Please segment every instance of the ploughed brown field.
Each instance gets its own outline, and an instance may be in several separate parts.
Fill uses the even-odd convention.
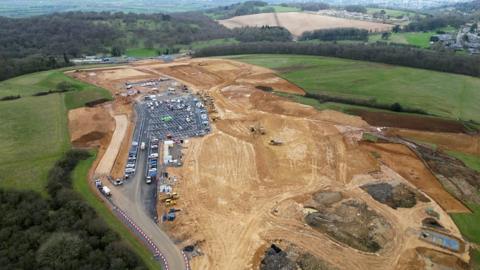
[[[320,29],[343,28],[350,27],[368,30],[372,32],[381,32],[390,30],[394,25],[365,21],[348,19],[300,12],[287,12],[285,13],[265,13],[249,15],[239,16],[224,20],[218,20],[221,24],[228,28],[233,28],[247,26],[281,26],[287,28],[294,36],[300,36],[303,32]]]

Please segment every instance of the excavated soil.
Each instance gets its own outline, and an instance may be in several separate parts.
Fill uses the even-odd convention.
[[[466,207],[458,200],[444,189],[442,185],[432,173],[428,169],[422,161],[407,147],[401,144],[381,143],[372,144],[370,143],[363,143],[362,146],[365,150],[379,154],[379,159],[384,163],[402,176],[419,189],[435,200],[442,208],[451,213],[467,213],[471,211]]]
[[[394,236],[389,223],[381,216],[369,208],[365,202],[355,199],[347,199],[329,206],[317,208],[318,212],[313,212],[306,215],[305,219],[307,224],[320,231],[327,234],[337,241],[362,251],[367,252],[377,252],[390,242]]]
[[[439,251],[422,247],[406,251],[402,256],[397,266],[396,270],[419,270],[432,269],[465,270],[470,269],[467,263],[466,263],[455,256]]]
[[[456,121],[443,119],[424,116],[413,115],[382,112],[376,112],[356,109],[351,112],[361,117],[372,126],[387,127],[392,127],[425,131],[438,132],[442,132],[461,133],[466,132],[466,130],[462,123]]]
[[[397,136],[435,144],[439,150],[445,150],[458,151],[462,152],[476,155],[480,155],[480,135],[471,135],[459,133],[446,133],[423,131],[412,130],[404,129],[390,128],[385,131],[385,135],[392,136]]]
[[[480,173],[466,166],[463,162],[440,151],[434,150],[428,147],[417,145],[415,149],[432,171],[446,189],[457,198],[467,203],[473,202],[474,203],[480,203],[480,197],[479,193],[480,189]]]
[[[297,247],[291,244],[286,245],[286,244],[281,243],[279,244],[272,244],[264,253],[263,259],[260,264],[260,270],[276,270],[280,269],[285,270],[334,270],[338,269],[324,260],[318,258],[307,252],[302,251]],[[287,246],[284,248],[279,247],[279,245],[283,246]]]
[[[388,205],[394,209],[401,208],[410,208],[416,205],[416,195],[407,185],[401,184],[394,186],[387,183],[380,183],[376,184],[368,184],[361,187],[366,191],[376,200],[380,202]]]
[[[214,99],[216,112],[209,116],[217,118],[210,134],[204,137],[190,139],[184,144],[184,167],[168,169],[169,174],[178,177],[174,189],[181,196],[175,207],[181,209],[175,221],[161,225],[181,247],[194,245],[200,251],[190,262],[192,269],[255,269],[260,267],[262,254],[270,244],[279,240],[294,244],[303,252],[312,255],[304,261],[327,260],[329,264],[341,269],[394,269],[404,251],[422,247],[440,249],[420,240],[414,232],[420,229],[428,208],[438,213],[438,221],[453,235],[458,238],[460,234],[450,217],[437,203],[449,211],[467,211],[464,206],[438,186],[430,184],[432,177],[414,183],[434,201],[416,204],[413,208],[394,209],[371,198],[360,186],[383,179],[406,183],[410,176],[409,172],[401,173],[408,168],[424,173],[425,167],[410,167],[411,163],[424,165],[415,156],[407,154],[407,164],[396,165],[397,155],[390,156],[391,163],[376,159],[371,153],[377,147],[358,144],[363,132],[373,129],[362,118],[331,111],[318,111],[311,107],[295,103],[255,88],[259,84],[280,91],[303,94],[301,89],[275,76],[274,71],[228,60],[214,59],[196,59],[163,64],[156,61],[147,61],[124,67],[125,73],[116,68],[82,70],[70,73],[72,76],[106,88],[115,93],[120,93],[126,82],[145,78],[152,79],[165,76],[173,77],[198,92],[205,91]],[[360,219],[373,222],[376,228],[385,228],[385,234],[350,228],[351,239],[372,239],[381,246],[376,253],[360,251],[362,244],[357,240],[354,248],[305,223],[306,208],[316,191],[333,191],[341,194],[317,196],[315,206],[334,219],[335,208],[345,216],[338,219],[356,225],[357,213],[367,213]],[[121,124],[121,134],[110,145],[105,154],[114,165],[108,169],[113,173],[122,166],[121,161],[128,148],[133,123],[132,98],[116,96],[111,113]],[[264,129],[265,135],[250,132],[252,126]],[[468,262],[468,250],[456,256]],[[282,142],[279,146],[269,145],[272,139]],[[120,121],[119,114],[125,118]]]
[[[88,108],[84,107],[68,111],[68,120],[71,143],[76,147],[92,147],[104,145],[107,145],[115,127],[113,119],[110,115],[105,107],[100,107]]]

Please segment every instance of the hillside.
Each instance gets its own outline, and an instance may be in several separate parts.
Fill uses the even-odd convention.
[[[284,13],[266,13],[251,15],[239,16],[224,20],[219,21],[221,24],[229,28],[249,26],[261,26],[265,25],[274,26],[281,26],[286,28],[294,35],[299,36],[304,32],[319,29],[325,29],[345,27],[353,27],[376,32],[386,31],[392,28],[393,26],[387,24],[339,18],[314,14],[298,12],[286,12]]]
[[[69,58],[80,57],[84,55],[109,54],[114,50],[114,54],[122,54],[129,48],[148,48],[158,50],[163,53],[165,49],[174,45],[189,44],[196,41],[206,41],[214,39],[231,37],[230,31],[201,13],[188,13],[139,15],[135,14],[82,12],[63,13],[18,19],[0,17],[0,63],[0,80],[22,74],[69,65]]]
[[[480,122],[478,106],[480,102],[480,79],[472,77],[424,70],[334,58],[311,56],[285,55],[248,55],[229,57],[233,59],[274,69],[284,78],[298,85],[310,93],[317,93],[344,96],[363,99],[375,98],[380,103],[392,103],[397,102],[407,107],[422,108],[431,114],[454,119],[472,120]]]

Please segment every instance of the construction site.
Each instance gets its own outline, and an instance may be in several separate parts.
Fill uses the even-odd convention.
[[[472,187],[478,188],[474,174],[453,195],[443,188],[455,177],[450,171],[434,169],[443,166],[432,164],[442,158],[408,141],[390,140],[389,132],[398,134],[406,131],[396,129],[386,130],[371,126],[359,117],[328,110],[319,111],[311,107],[290,101],[262,88],[271,88],[278,92],[304,94],[303,90],[267,69],[229,60],[217,59],[186,59],[168,63],[145,61],[123,66],[71,71],[68,75],[110,90],[115,100],[91,108],[72,111],[69,117],[72,140],[76,146],[99,146],[98,158],[91,170],[91,179],[107,175],[112,179],[125,179],[125,184],[116,186],[110,181],[102,181],[111,191],[111,200],[131,217],[159,249],[171,269],[432,269],[466,269],[469,258],[469,243],[465,241],[448,213],[469,213],[469,209],[458,197],[466,195],[475,200],[478,195],[467,191]],[[179,254],[184,254],[185,264],[168,261]],[[364,140],[366,132],[384,140],[373,142]],[[139,156],[131,157],[132,142],[137,142]],[[143,207],[147,207],[145,216],[136,213]],[[147,176],[152,176],[152,183],[145,182]],[[163,232],[168,236],[169,243],[163,237]],[[98,120],[103,124],[91,124]]]

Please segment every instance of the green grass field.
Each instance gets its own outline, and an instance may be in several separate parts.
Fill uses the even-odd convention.
[[[436,34],[436,32],[401,32],[399,33],[392,33],[388,40],[381,40],[381,34],[374,34],[369,36],[369,42],[385,41],[393,43],[406,44],[417,46],[423,48],[430,48],[430,37]]]
[[[367,12],[368,14],[372,14],[380,12],[383,10],[385,11],[386,15],[393,17],[404,16],[413,16],[417,13],[411,11],[399,10],[391,9],[373,8],[367,8]],[[419,14],[421,16],[425,16],[420,14]]]
[[[146,57],[153,57],[158,56],[158,54],[157,50],[153,49],[139,48],[130,48],[132,49],[127,49],[125,54],[130,57],[137,57],[141,58]]]
[[[0,96],[21,94],[22,98],[17,100],[0,102],[0,153],[0,187],[15,189],[27,189],[36,191],[46,195],[45,186],[48,172],[53,165],[70,147],[67,123],[67,110],[84,106],[85,102],[101,98],[111,98],[108,91],[70,78],[57,70],[29,74],[0,82]],[[70,82],[75,90],[67,93],[35,97],[31,95],[37,92],[54,89],[57,83],[63,81]]]
[[[108,224],[110,228],[117,232],[127,243],[142,259],[149,269],[159,269],[160,265],[154,260],[150,251],[137,239],[130,232],[125,226],[109,209],[107,205],[91,191],[87,179],[88,172],[96,157],[94,152],[92,150],[92,157],[86,160],[80,162],[72,173],[73,185],[74,190],[77,191],[88,204],[97,211],[98,215]]]
[[[480,172],[480,156],[476,156],[471,154],[466,154],[466,153],[450,151],[449,154],[461,160],[465,163],[465,165],[479,172]]]
[[[471,242],[478,244],[480,244],[480,227],[477,225],[480,224],[480,205],[470,204],[469,206],[473,213],[471,214],[451,214],[452,218],[460,230],[463,235]],[[469,167],[479,172],[480,172],[480,156],[450,151],[449,154],[461,160]],[[475,249],[472,253],[472,259],[475,263],[474,269],[480,269],[480,251]]]
[[[53,70],[20,76],[0,83],[0,96],[21,94],[22,98],[17,100],[0,102],[0,154],[0,188],[36,191],[47,197],[46,186],[48,172],[70,147],[67,123],[67,110],[83,106],[86,102],[101,98],[111,98],[109,91],[69,78],[59,70]],[[145,263],[149,269],[160,269],[159,264],[153,260],[151,253],[147,250],[89,189],[86,176],[95,158],[94,154],[89,160],[81,161],[72,174],[74,188],[91,205],[113,230],[120,234]],[[56,84],[61,81],[69,81],[76,91],[35,97],[30,95],[39,91],[43,91],[55,88]]]
[[[67,110],[61,94],[55,94],[41,97],[28,97],[12,101],[5,101],[0,103],[0,143],[0,187],[19,189],[32,189],[45,195],[45,187],[48,171],[70,146],[67,125]]]
[[[270,7],[274,9],[274,11],[278,13],[287,12],[300,12],[301,10],[300,8],[287,6],[288,7],[286,7],[279,5],[270,5],[266,7]]]
[[[270,68],[278,71],[281,76],[311,93],[320,93],[357,98],[376,98],[378,102],[391,104],[397,102],[407,107],[425,109],[428,113],[447,118],[480,121],[480,90],[480,79],[472,77],[426,70],[403,67],[367,62],[325,57],[292,55],[245,55],[241,56],[232,56],[228,58]]]

